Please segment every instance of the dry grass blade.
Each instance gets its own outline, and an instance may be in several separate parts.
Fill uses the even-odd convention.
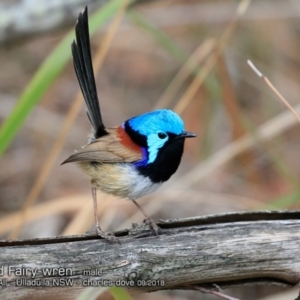
[[[18,237],[22,226],[26,222],[27,216],[27,212],[29,207],[34,204],[48,178],[62,147],[66,137],[72,126],[82,106],[82,101],[81,96],[78,95],[73,103],[71,108],[68,113],[66,119],[58,136],[49,154],[45,160],[45,162],[40,171],[27,197],[26,198],[20,214],[20,221],[18,222],[19,226],[15,227],[15,229],[10,233],[9,237],[14,239]]]
[[[44,203],[38,204],[27,209],[27,217],[26,221],[29,222],[51,215],[67,213],[74,212],[81,210],[84,206],[86,202],[90,200],[90,197],[84,196],[77,196],[73,197],[68,197],[60,198]],[[1,218],[0,223],[0,233],[1,235],[5,234],[10,231],[13,230],[23,224],[23,220],[21,217],[21,212],[16,212]],[[72,203],[72,205],[69,204]]]
[[[194,97],[197,91],[204,81],[212,69],[215,65],[217,60],[225,45],[235,30],[239,20],[245,13],[251,1],[249,0],[242,0],[239,4],[237,8],[235,16],[233,18],[223,34],[220,39],[215,46],[215,51],[213,51],[204,64],[201,70],[198,74],[175,107],[174,109],[178,114],[182,114],[185,109]]]
[[[94,223],[94,219],[91,217],[93,214],[93,207],[91,204],[91,199],[89,199],[90,201],[84,205],[83,205],[81,210],[76,213],[72,220],[64,230],[62,234],[63,235],[68,235],[84,233],[90,229]],[[111,202],[111,200],[109,196],[105,195],[101,200],[100,206],[98,203],[98,215],[101,216],[104,212]]]
[[[217,68],[218,74],[220,78],[220,84],[222,91],[222,100],[230,121],[232,129],[233,140],[239,138],[247,133],[242,122],[240,117],[241,115],[241,111],[236,94],[234,90],[233,85],[230,79],[230,75],[227,68],[224,57],[221,53],[217,62]]]
[[[76,97],[71,108],[68,113],[66,119],[58,136],[48,156],[45,160],[45,163],[42,167],[33,186],[28,195],[26,199],[20,214],[21,221],[19,222],[19,226],[15,228],[16,229],[10,233],[10,238],[14,238],[18,237],[21,227],[26,221],[26,213],[29,206],[33,204],[36,200],[42,189],[53,167],[58,155],[60,152],[64,142],[71,127],[82,106],[82,96],[80,91]],[[112,40],[116,33],[120,23],[124,15],[128,5],[128,1],[127,0],[116,15],[112,22],[104,39],[103,43],[101,47],[97,53],[94,64],[95,72],[99,71],[101,67],[107,52]]]
[[[177,74],[170,83],[159,100],[155,105],[154,110],[163,107],[168,107],[178,91],[188,77],[192,72],[196,72],[196,67],[206,58],[208,54],[212,51],[216,41],[212,39],[208,39],[203,42],[194,52],[187,61],[182,67]]]
[[[232,297],[218,291],[212,290],[206,288],[195,286],[189,286],[205,294],[211,294],[223,299],[232,300],[239,300],[238,298]]]
[[[278,97],[288,109],[292,112],[299,122],[300,124],[300,117],[296,110],[292,107],[288,101],[284,98],[266,76],[261,73],[255,66],[250,59],[247,62],[248,64],[252,69],[267,85]]]
[[[90,227],[91,223],[91,216],[93,212],[93,207],[90,205],[83,205],[81,209],[77,211],[75,215],[61,234],[62,235],[66,235],[78,234],[86,232]]]
[[[230,79],[230,75],[227,68],[226,63],[222,54],[220,54],[217,63],[217,68],[218,74],[220,78],[220,84],[222,91],[222,100],[230,122],[231,123],[232,137],[234,141],[248,133],[245,129],[242,120],[242,112],[232,83]],[[254,157],[252,152],[247,151],[239,156],[238,159],[245,167],[249,166],[254,161]],[[249,181],[257,183],[261,182],[260,173],[255,171],[247,176]]]

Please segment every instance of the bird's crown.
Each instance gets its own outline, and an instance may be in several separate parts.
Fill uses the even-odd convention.
[[[148,136],[154,133],[162,132],[166,133],[168,132],[177,135],[181,134],[184,130],[184,124],[182,119],[175,113],[171,110],[167,109],[161,109],[150,112],[131,118],[128,122],[132,129],[136,131],[145,136]]]

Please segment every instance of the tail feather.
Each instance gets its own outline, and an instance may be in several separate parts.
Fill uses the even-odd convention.
[[[85,101],[87,107],[87,111],[88,117],[94,129],[94,137],[97,138],[107,134],[107,132],[103,123],[98,99],[95,80],[92,63],[90,44],[89,34],[88,19],[88,11],[86,6],[83,12],[84,13],[80,13],[75,28],[76,38],[76,42],[73,40],[71,47],[72,51],[74,69]]]

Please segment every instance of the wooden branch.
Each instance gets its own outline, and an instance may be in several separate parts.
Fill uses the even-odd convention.
[[[158,237],[154,236],[147,225],[134,225],[132,229],[115,232],[121,242],[112,244],[94,235],[73,236],[39,239],[8,241],[4,240],[0,241],[0,255],[1,259],[0,272],[0,299],[27,299],[41,299],[51,295],[52,299],[59,299],[59,295],[64,295],[63,299],[71,299],[87,286],[97,286],[126,285],[130,288],[146,291],[153,291],[165,289],[185,289],[195,285],[209,288],[216,286],[225,287],[248,284],[277,284],[285,286],[292,286],[298,284],[300,279],[300,211],[287,211],[273,212],[262,212],[226,214],[160,222],[161,233]],[[42,286],[37,289],[35,285]]]

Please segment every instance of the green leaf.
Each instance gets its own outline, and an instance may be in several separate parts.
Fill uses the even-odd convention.
[[[67,63],[71,55],[70,45],[74,36],[74,29],[72,29],[56,47],[39,68],[21,96],[18,101],[12,112],[5,121],[0,129],[0,157],[10,144],[31,111],[42,97],[55,79],[56,79]],[[124,0],[115,0],[109,2],[90,17],[89,28],[91,34],[95,32],[97,28],[101,26],[111,17],[117,12],[124,3]]]
[[[128,293],[125,289],[118,287],[111,287],[110,290],[115,300],[132,300],[131,296]]]

